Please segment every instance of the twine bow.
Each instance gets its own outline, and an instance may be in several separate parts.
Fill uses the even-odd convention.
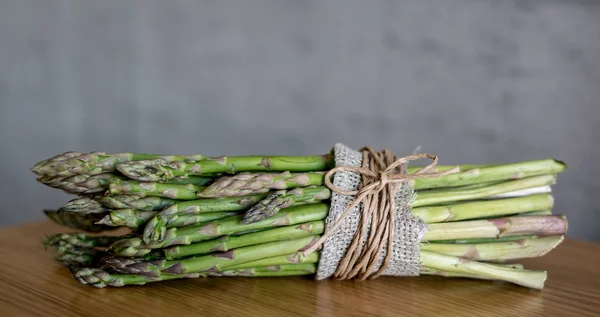
[[[332,169],[325,175],[325,185],[338,194],[355,196],[354,200],[344,211],[336,221],[323,236],[303,250],[304,254],[309,254],[320,248],[324,242],[332,236],[343,223],[345,219],[355,207],[362,203],[361,221],[349,247],[334,273],[335,279],[374,279],[381,275],[388,266],[392,258],[392,248],[395,229],[395,195],[403,182],[421,178],[440,177],[461,171],[458,167],[442,172],[434,172],[439,160],[437,155],[424,153],[398,158],[389,150],[378,152],[370,147],[365,147],[361,150],[363,157],[361,167],[339,166]],[[362,176],[361,187],[357,190],[348,191],[339,188],[332,183],[331,179],[334,174],[341,171],[355,172]],[[431,159],[432,163],[420,169],[412,175],[407,173],[407,163],[419,159]],[[377,264],[384,247],[387,251],[383,262],[376,272],[372,272]]]

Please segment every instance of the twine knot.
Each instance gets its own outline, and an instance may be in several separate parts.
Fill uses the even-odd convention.
[[[324,242],[332,236],[355,207],[362,203],[360,224],[349,247],[334,273],[334,279],[374,279],[381,275],[389,265],[392,255],[392,245],[394,240],[395,224],[395,195],[398,190],[405,182],[421,178],[440,177],[461,171],[458,167],[442,172],[437,172],[438,155],[423,153],[397,158],[390,150],[376,151],[370,147],[365,147],[361,149],[362,155],[362,167],[338,166],[328,171],[325,177],[325,185],[338,194],[354,196],[354,200],[345,210],[322,237],[303,250],[304,254],[309,254],[320,248]],[[334,185],[331,180],[335,173],[344,171],[353,172],[361,176],[361,186],[356,190],[343,190]],[[408,161],[427,159],[433,160],[430,164],[418,170],[412,175],[407,172]],[[386,253],[382,263],[378,269],[374,270],[385,247]]]

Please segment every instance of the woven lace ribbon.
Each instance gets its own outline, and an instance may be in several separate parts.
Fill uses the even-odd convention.
[[[404,183],[399,188],[395,197],[395,204],[396,210],[394,239],[392,245],[392,259],[382,275],[399,276],[417,276],[421,267],[420,256],[420,242],[427,228],[424,222],[412,214],[410,206],[416,197],[414,190]],[[359,226],[361,215],[362,203],[353,209],[333,235],[328,238],[324,243],[321,250],[316,279],[320,280],[329,278],[333,276],[341,260],[348,249]],[[326,232],[330,230],[332,225],[338,220],[344,211],[353,202],[354,196],[340,194],[332,191],[330,210],[326,222]],[[360,167],[362,163],[362,154],[342,144],[336,144],[333,149],[336,166]],[[357,190],[361,182],[361,177],[357,172],[343,171],[334,173],[333,184],[341,190]],[[374,270],[379,269],[388,251],[384,246]]]

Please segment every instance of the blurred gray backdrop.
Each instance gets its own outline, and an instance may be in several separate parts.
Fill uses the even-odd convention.
[[[252,1],[0,0],[0,175],[2,179],[0,225],[5,226],[43,219],[41,209],[58,206],[69,196],[38,184],[28,168],[38,161],[67,150],[221,154],[307,154],[328,152],[336,141],[358,148],[366,144],[407,154],[421,144],[423,151],[439,154],[443,164],[509,162],[553,157],[566,161],[570,167],[555,186],[556,212],[568,215],[571,237],[600,241],[600,204],[595,196],[600,194],[600,149],[594,141],[600,134],[600,1],[568,0],[526,1],[522,0],[336,1]]]

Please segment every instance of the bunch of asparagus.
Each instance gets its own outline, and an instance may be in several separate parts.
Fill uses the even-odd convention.
[[[69,267],[78,281],[97,287],[133,285],[176,279],[212,276],[282,276],[315,274],[319,258],[318,252],[306,254],[301,251],[323,234],[332,192],[324,183],[325,172],[335,166],[331,156],[264,156],[218,157],[137,154],[129,153],[108,154],[101,152],[84,153],[68,152],[36,164],[32,169],[42,183],[79,196],[55,210],[45,211],[49,218],[68,227],[93,233],[63,233],[48,237],[45,244],[58,250],[57,259]],[[566,217],[552,214],[553,200],[549,187],[556,182],[556,174],[567,169],[564,163],[551,159],[501,165],[462,165],[459,172],[440,177],[414,179],[409,182],[417,194],[411,211],[429,225],[421,243],[422,274],[506,281],[527,287],[541,289],[546,279],[546,271],[525,270],[522,265],[504,263],[518,259],[542,256],[560,244],[567,229]],[[123,227],[131,228],[129,233],[120,236],[96,234],[101,231]],[[455,166],[438,166],[437,171],[449,170]],[[419,167],[409,167],[408,172],[415,172]]]

